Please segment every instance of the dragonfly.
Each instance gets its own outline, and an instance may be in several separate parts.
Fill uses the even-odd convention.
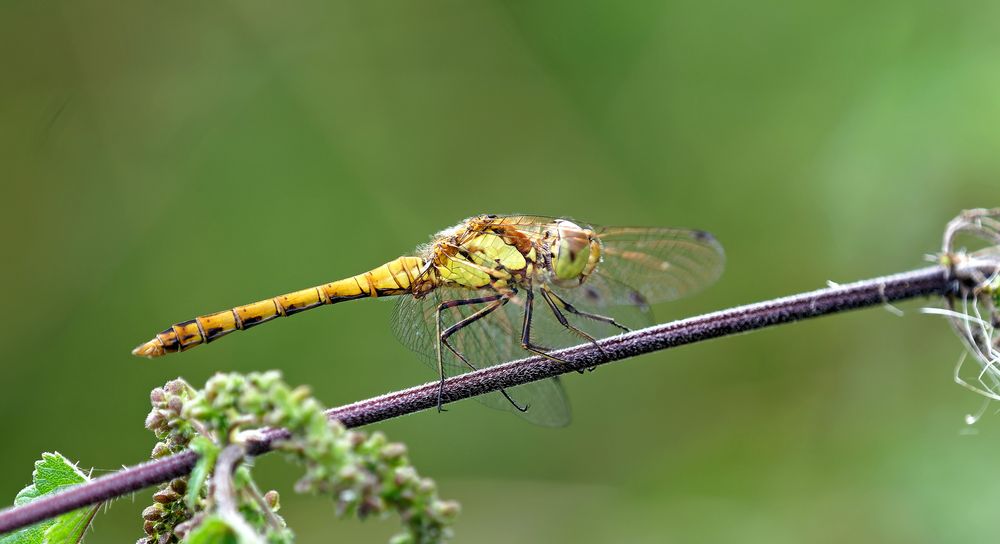
[[[652,324],[651,304],[680,298],[706,287],[720,277],[725,261],[723,247],[709,232],[691,229],[650,227],[601,227],[556,217],[490,214],[471,217],[433,236],[431,242],[418,248],[414,256],[402,256],[359,275],[176,323],[134,349],[132,354],[150,358],[187,350],[234,332],[324,305],[364,298],[397,297],[391,328],[402,343],[415,352],[437,372],[439,412],[445,378],[533,354],[546,357],[555,364],[566,363],[552,354],[553,350],[622,333]],[[550,378],[475,397],[488,406],[515,412],[530,421],[545,426],[564,426],[571,419],[567,397],[558,378]]]

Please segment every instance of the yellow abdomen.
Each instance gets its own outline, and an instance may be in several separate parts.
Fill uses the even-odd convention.
[[[345,279],[275,297],[250,304],[203,316],[173,325],[133,350],[132,354],[151,358],[174,352],[179,352],[216,339],[237,330],[243,330],[279,317],[286,316],[323,305],[361,298],[410,294],[420,283],[425,290],[427,282],[436,282],[436,275],[422,274],[426,268],[423,259],[416,257],[401,257],[367,272]]]

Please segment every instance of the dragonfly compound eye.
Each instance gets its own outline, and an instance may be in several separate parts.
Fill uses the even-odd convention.
[[[565,280],[577,278],[584,272],[590,258],[591,248],[591,241],[589,233],[574,223],[567,221],[557,221],[556,239],[552,247],[552,267],[557,278]]]

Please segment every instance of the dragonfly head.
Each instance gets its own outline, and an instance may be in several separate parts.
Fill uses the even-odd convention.
[[[556,227],[555,238],[551,246],[551,255],[552,269],[557,279],[568,280],[584,277],[589,272],[588,267],[593,263],[592,252],[596,254],[600,250],[594,247],[597,243],[592,231],[566,220],[555,220]]]

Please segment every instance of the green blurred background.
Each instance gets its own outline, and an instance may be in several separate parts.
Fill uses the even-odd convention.
[[[660,321],[924,265],[923,255],[936,251],[944,223],[962,208],[1000,204],[1000,5],[995,2],[728,2],[682,0],[666,2],[39,2],[7,1],[0,8],[0,151],[3,320],[0,330],[1,498],[9,504],[42,450],[57,450],[100,474],[145,459],[154,440],[142,425],[150,389],[179,374],[198,385],[214,372],[281,369],[290,383],[307,383],[330,406],[425,382],[432,377],[388,330],[391,304],[368,300],[308,313],[176,357],[154,361],[134,359],[128,350],[172,322],[357,273],[406,252],[464,217],[482,212],[566,215],[604,224],[691,226],[712,230],[726,246],[729,260],[722,282],[697,297],[656,308]],[[961,347],[942,319],[917,314],[922,302],[902,304],[903,319],[879,308],[689,346],[567,377],[576,420],[568,429],[541,429],[467,401],[443,415],[423,413],[373,426],[408,444],[417,467],[465,507],[457,528],[458,542],[963,542],[995,537],[1000,491],[993,479],[1000,428],[993,406],[975,427],[963,422],[982,402],[950,381]],[[297,470],[267,456],[260,461],[262,483],[282,490],[284,513],[302,542],[384,542],[397,522],[335,521],[330,500],[292,494]],[[117,502],[97,522],[89,543],[131,542],[141,534],[138,512],[150,500],[148,491]]]

